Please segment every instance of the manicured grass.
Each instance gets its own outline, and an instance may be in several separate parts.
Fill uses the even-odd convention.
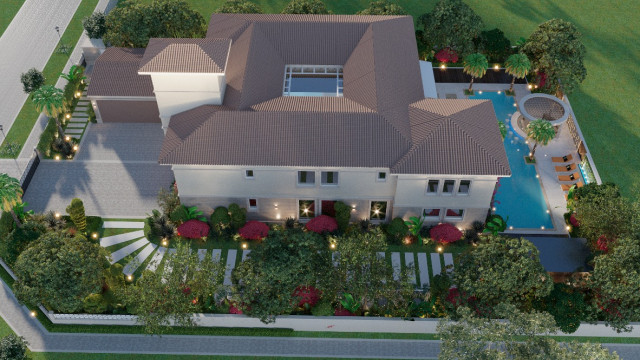
[[[2,0],[0,3],[0,37],[9,25],[14,17],[21,7],[26,0]]]
[[[83,0],[79,6],[61,38],[61,43],[68,45],[70,49],[68,54],[61,54],[54,51],[46,65],[43,71],[47,85],[55,85],[59,77],[59,73],[63,70],[73,49],[78,41],[83,31],[81,22],[83,18],[89,16],[94,10],[99,0]],[[28,98],[11,127],[3,143],[3,145],[9,142],[16,142],[22,146],[26,141],[33,128],[33,127],[39,116],[30,98]]]
[[[304,357],[305,358],[293,357],[241,356],[223,356],[181,355],[168,355],[146,354],[104,354],[82,353],[32,353],[32,360],[111,360],[116,358],[120,360],[236,360],[240,359],[267,360],[276,360],[280,359],[293,360],[318,359],[328,359],[347,360],[347,358],[314,358]],[[353,358],[348,358],[350,360],[358,360]]]

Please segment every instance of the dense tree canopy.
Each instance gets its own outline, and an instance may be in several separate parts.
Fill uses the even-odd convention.
[[[192,9],[187,2],[180,0],[158,0],[149,4],[129,2],[112,10],[106,17],[106,26],[107,30],[103,37],[104,42],[113,46],[128,47],[146,47],[150,38],[195,38],[204,37],[206,32],[205,21],[201,14]]]
[[[397,4],[387,0],[378,0],[370,2],[369,8],[362,10],[357,13],[359,15],[406,15],[407,13],[401,6]]]
[[[81,236],[72,236],[64,232],[50,232],[41,236],[34,245],[20,254],[13,269],[17,277],[14,287],[16,295],[20,301],[35,304],[44,304],[60,312],[76,312],[83,309],[83,299],[91,293],[98,292],[103,283],[105,270],[109,265],[106,259],[107,253],[105,249]]]
[[[551,89],[560,95],[562,93],[569,93],[585,79],[587,73],[584,63],[586,49],[582,42],[582,35],[572,23],[561,19],[552,19],[539,25],[537,29],[531,34],[522,48],[522,52],[526,54],[533,63],[533,67],[547,76],[547,83]]]
[[[462,56],[464,56],[472,52],[474,47],[473,40],[479,36],[483,26],[482,18],[474,12],[468,5],[461,0],[439,0],[431,12],[421,15],[418,19],[418,24],[422,25],[424,31],[421,37],[424,41],[429,42],[428,48],[434,47],[439,50],[448,47],[453,49]]]
[[[36,90],[42,86],[45,82],[45,78],[43,74],[35,68],[31,68],[26,72],[21,74],[20,80],[23,85],[23,91],[28,94]]]
[[[512,303],[524,308],[528,307],[532,300],[547,296],[553,288],[553,284],[548,274],[540,263],[538,250],[532,243],[525,239],[496,236],[490,236],[486,242],[482,242],[474,250],[459,257],[459,262],[454,272],[454,282],[462,294],[474,298],[481,305],[491,306],[501,302]]]
[[[232,275],[235,293],[234,298],[237,307],[241,308],[244,313],[257,318],[266,323],[273,322],[276,315],[287,314],[294,310],[298,301],[294,296],[294,290],[300,286],[312,286],[323,290],[331,265],[331,261],[328,242],[321,236],[313,232],[303,232],[299,230],[282,231],[272,232],[262,242],[262,246],[253,249],[248,258],[236,267]]]
[[[479,38],[479,47],[487,56],[490,62],[502,62],[504,60],[511,50],[511,44],[509,40],[500,29],[496,28],[491,30],[481,32]]]
[[[179,246],[175,254],[169,253],[165,256],[164,264],[155,272],[147,271],[136,281],[135,285],[125,287],[125,302],[129,311],[138,316],[138,320],[144,327],[146,332],[152,334],[160,334],[166,331],[172,322],[179,326],[194,326],[193,313],[202,312],[205,302],[209,296],[218,296],[222,289],[222,281],[224,274],[224,265],[215,261],[208,255],[201,262],[196,252],[192,253],[187,246]]]
[[[320,0],[293,0],[288,3],[282,11],[282,14],[330,14],[330,11],[327,9],[325,4]]]
[[[441,352],[438,359],[448,360],[505,359],[528,360],[546,360],[550,359],[565,360],[580,360],[584,359],[599,360],[609,360],[620,359],[615,353],[611,354],[599,344],[593,343],[561,343],[548,336],[539,335],[557,332],[553,317],[549,314],[537,312],[528,313],[520,312],[514,305],[500,304],[496,308],[496,316],[507,321],[477,317],[470,308],[462,307],[458,309],[460,320],[456,322],[441,321],[438,326],[438,332],[442,341]]]
[[[261,8],[256,4],[250,1],[244,0],[228,0],[215,11],[218,13],[229,13],[240,14],[245,13],[243,14],[256,13],[262,13]]]
[[[90,17],[86,17],[82,20],[82,24],[87,33],[88,37],[94,39],[99,39],[103,37],[106,31],[106,17],[104,13],[100,11],[94,12]]]
[[[591,287],[596,293],[596,310],[612,327],[619,331],[628,329],[628,322],[640,321],[640,272],[640,240],[633,237],[624,237],[617,240],[616,246],[608,253],[596,257],[593,273],[591,279]]]
[[[547,312],[553,316],[558,327],[565,333],[572,333],[576,331],[580,325],[581,321],[585,319],[588,309],[584,299],[584,294],[578,289],[563,283],[555,283],[552,292],[546,297],[537,301],[534,305],[536,309]]]

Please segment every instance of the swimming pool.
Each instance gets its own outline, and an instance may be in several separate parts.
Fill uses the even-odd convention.
[[[494,201],[495,213],[505,218],[509,217],[507,222],[510,227],[517,228],[540,229],[552,229],[553,225],[540,183],[537,177],[535,166],[526,164],[524,158],[529,153],[529,148],[524,139],[514,131],[510,121],[512,115],[516,110],[514,99],[502,93],[482,91],[476,91],[476,95],[468,97],[472,99],[487,99],[492,101],[498,120],[507,123],[509,130],[504,142],[505,148],[512,174],[510,178],[501,178]]]

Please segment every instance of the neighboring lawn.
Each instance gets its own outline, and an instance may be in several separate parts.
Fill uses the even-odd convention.
[[[0,3],[0,36],[2,36],[4,32],[11,22],[14,17],[21,7],[25,0],[2,0]]]
[[[70,22],[61,38],[61,42],[71,47],[68,54],[60,54],[54,51],[46,65],[43,71],[47,85],[55,85],[59,77],[59,73],[63,70],[73,49],[78,41],[83,31],[81,20],[85,17],[89,16],[94,10],[99,0],[82,0],[76,12]],[[23,146],[32,130],[39,116],[29,97],[24,104],[2,144],[9,142],[16,142]],[[4,5],[5,0],[0,1]]]

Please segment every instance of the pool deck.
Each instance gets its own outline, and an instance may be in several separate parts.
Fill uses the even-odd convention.
[[[559,182],[555,168],[559,163],[552,163],[551,158],[572,154],[576,166],[579,158],[567,125],[565,123],[560,126],[557,136],[546,146],[538,146],[535,156],[537,161],[535,166],[542,185],[542,189],[548,208],[551,212],[552,221],[555,229],[516,229],[506,231],[517,233],[567,235],[563,215],[566,211],[566,200],[560,184],[570,184],[566,182]],[[468,88],[468,84],[454,83],[435,83],[439,98],[452,98],[465,99],[464,90]],[[503,91],[508,90],[510,84],[474,84],[474,91]],[[514,88],[516,95],[515,101],[519,102],[521,98],[531,93],[526,85],[516,84]],[[566,172],[561,175],[569,175],[571,172]],[[534,147],[531,142],[528,147]]]

